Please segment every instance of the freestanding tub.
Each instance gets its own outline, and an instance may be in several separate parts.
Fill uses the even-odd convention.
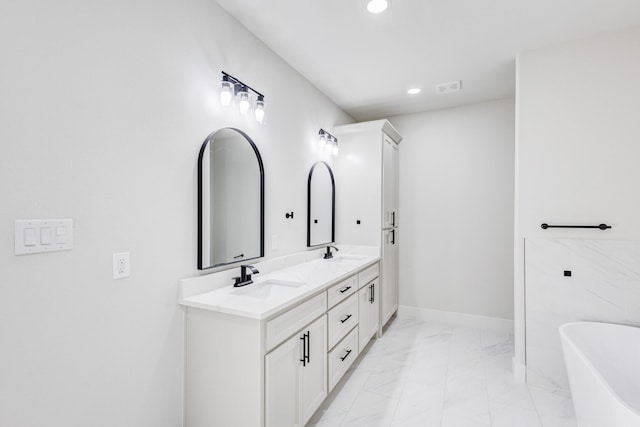
[[[575,322],[562,325],[559,330],[578,424],[579,427],[605,427],[640,426],[640,328],[613,324],[590,322]]]

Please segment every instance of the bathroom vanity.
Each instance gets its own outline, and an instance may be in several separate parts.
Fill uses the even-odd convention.
[[[181,305],[185,307],[186,324],[185,361],[185,427],[213,426],[280,427],[304,426],[379,328],[379,263],[378,248],[364,254],[337,252],[333,259],[322,259],[320,250],[307,252],[281,260],[271,260],[255,265],[261,272],[250,286],[234,288],[228,271],[181,281]]]

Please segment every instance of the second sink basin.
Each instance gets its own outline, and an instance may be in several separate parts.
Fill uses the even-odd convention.
[[[276,297],[287,294],[293,289],[305,285],[303,282],[293,282],[270,279],[262,282],[257,282],[237,289],[231,292],[231,294],[240,295],[252,298],[261,299],[266,299]]]
[[[329,259],[326,261],[333,262],[341,262],[356,261],[360,261],[364,259],[365,257],[360,256],[348,255],[339,255]]]

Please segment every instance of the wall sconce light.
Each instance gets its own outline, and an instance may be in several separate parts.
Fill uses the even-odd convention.
[[[265,114],[265,96],[248,85],[227,73],[222,70],[222,76],[220,98],[221,104],[226,107],[230,105],[235,96],[238,108],[241,114],[245,115],[250,112],[252,104],[252,99],[251,92],[255,93],[256,99],[253,111],[254,116],[257,122],[261,124],[264,122]]]
[[[338,145],[338,139],[323,129],[319,129],[318,135],[319,147],[332,154],[335,156],[337,156],[339,150]]]

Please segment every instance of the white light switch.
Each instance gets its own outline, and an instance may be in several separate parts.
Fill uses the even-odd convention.
[[[24,236],[24,245],[27,246],[34,246],[37,244],[36,233],[36,228],[32,227],[28,227],[30,228],[24,228],[23,232]]]
[[[51,227],[41,227],[40,230],[40,241],[41,245],[50,245],[52,242],[52,238]]]
[[[70,250],[73,248],[73,220],[69,219],[57,219],[53,220],[16,220],[14,233],[15,239],[15,255],[33,254],[45,252],[52,252]]]
[[[63,226],[57,226],[56,229],[55,236],[55,240],[56,244],[64,244],[68,242],[68,237],[67,228]]]

